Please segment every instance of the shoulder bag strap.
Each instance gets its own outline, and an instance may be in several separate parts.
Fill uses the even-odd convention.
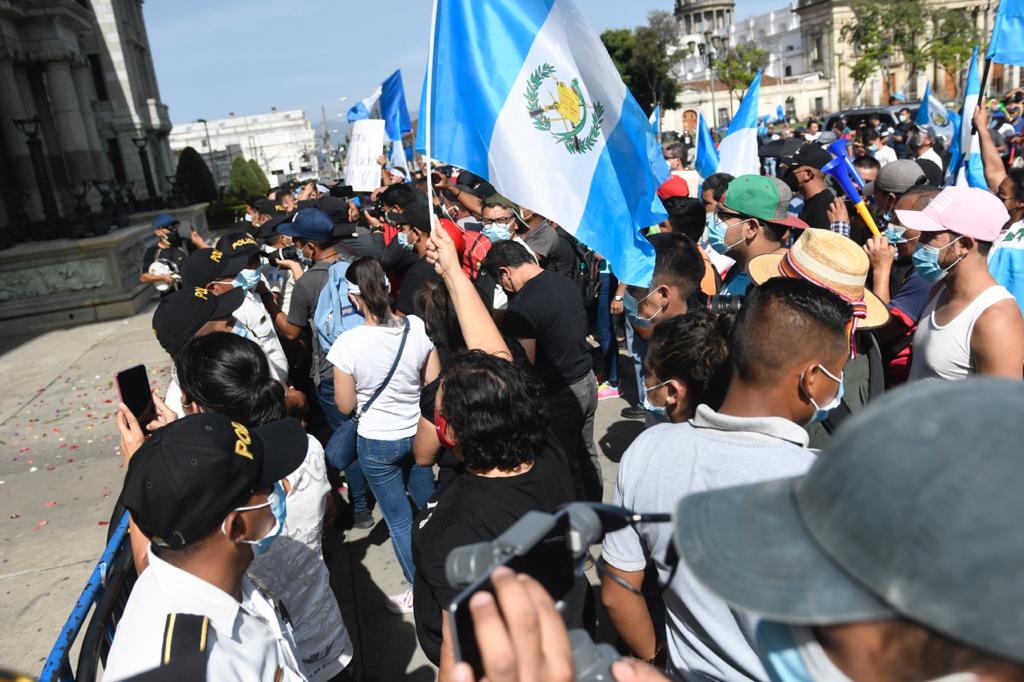
[[[407,318],[403,318],[404,328],[399,348],[394,361],[387,375],[382,383],[359,411],[357,416],[361,416],[367,412],[375,401],[381,394],[389,383],[393,376],[398,366],[405,347],[410,328],[410,324]]]

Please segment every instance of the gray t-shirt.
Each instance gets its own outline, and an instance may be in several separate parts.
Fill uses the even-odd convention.
[[[744,418],[720,414],[701,404],[692,420],[681,424],[659,424],[642,432],[627,450],[620,463],[612,502],[642,513],[673,512],[678,500],[687,494],[800,475],[809,468],[815,457],[806,447],[808,434],[798,425],[780,417]],[[684,679],[710,679],[733,681],[769,679],[755,651],[754,629],[756,617],[735,611],[702,585],[680,561],[669,588],[664,593],[667,641],[672,665]],[[655,523],[630,526],[605,536],[602,551],[605,562],[622,571],[643,571],[650,560],[655,564],[661,584],[669,580],[673,567],[665,560],[672,541],[672,523]]]
[[[287,315],[290,324],[300,327],[309,327],[312,347],[312,365],[310,375],[315,378],[319,376],[320,380],[332,381],[333,367],[326,359],[327,349],[320,348],[316,331],[313,327],[312,322],[321,291],[327,280],[328,272],[333,262],[320,261],[312,265],[295,284],[292,292],[290,308]]]

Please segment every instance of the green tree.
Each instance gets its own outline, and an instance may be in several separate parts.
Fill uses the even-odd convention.
[[[180,154],[176,170],[176,181],[180,189],[190,202],[211,202],[217,198],[218,193],[216,183],[211,172],[201,155],[193,147],[186,147]]]
[[[763,69],[767,65],[769,56],[767,51],[758,48],[752,43],[737,46],[726,51],[724,56],[714,58],[713,63],[716,77],[726,86],[730,93],[730,109],[733,100],[740,101],[745,95],[748,87],[759,69]]]
[[[978,36],[973,24],[965,11],[945,8],[932,9],[922,0],[902,0],[896,3],[885,0],[852,0],[850,6],[855,18],[841,29],[841,37],[852,45],[855,59],[848,65],[858,96],[869,79],[876,71],[884,82],[888,82],[891,65],[900,62],[908,68],[908,82],[934,62],[953,72],[960,71],[969,57]]]
[[[674,109],[679,95],[679,87],[672,71],[678,59],[673,47],[678,34],[678,28],[672,13],[656,10],[649,13],[647,24],[633,29],[616,29],[604,31],[601,38],[625,83],[644,111],[651,111],[656,104],[661,104],[663,108]]]
[[[258,182],[259,191],[255,193],[265,197],[269,192],[270,188],[270,183],[262,169],[255,159],[249,159],[248,162],[252,171]]]
[[[232,162],[228,178],[227,191],[228,195],[243,200],[261,192],[262,183],[256,175],[248,161],[242,156],[236,156]]]

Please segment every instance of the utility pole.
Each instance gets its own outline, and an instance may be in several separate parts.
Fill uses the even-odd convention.
[[[214,160],[212,147],[208,129],[208,120],[201,118],[196,121],[203,124],[207,143],[207,157],[212,168],[216,183],[219,187],[221,183],[220,178],[219,169]]]

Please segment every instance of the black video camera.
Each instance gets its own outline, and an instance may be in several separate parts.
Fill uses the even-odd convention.
[[[278,267],[281,260],[299,261],[300,257],[297,248],[293,245],[289,245],[272,251],[265,251],[260,254],[273,266]]]

